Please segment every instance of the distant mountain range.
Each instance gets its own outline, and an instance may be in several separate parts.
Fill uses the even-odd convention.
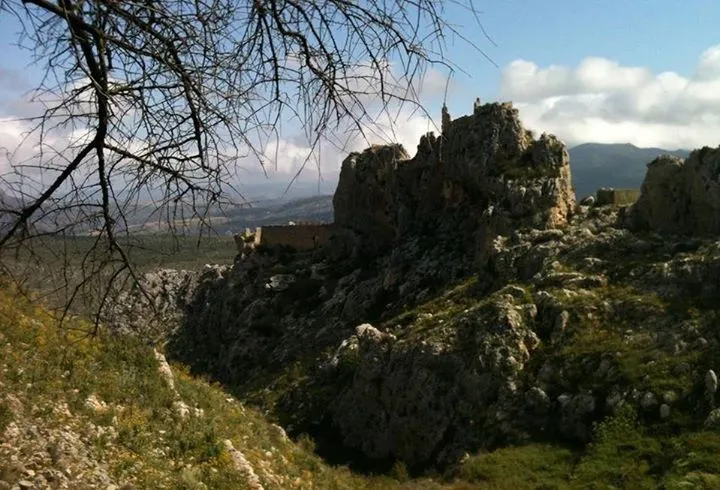
[[[613,144],[585,143],[569,149],[572,178],[578,200],[594,194],[599,187],[628,188],[640,188],[646,172],[646,164],[661,154],[669,154],[684,158],[691,152],[687,150],[667,150],[659,148],[640,148],[630,144]]]

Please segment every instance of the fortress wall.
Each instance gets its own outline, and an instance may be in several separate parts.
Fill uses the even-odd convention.
[[[599,205],[628,206],[633,204],[640,198],[640,189],[616,189],[606,188],[597,190],[597,195],[596,204]]]
[[[259,228],[256,232],[260,236],[256,238],[256,243],[269,246],[280,245],[291,246],[298,250],[311,250],[315,248],[329,243],[330,237],[334,232],[335,228],[333,225],[323,224],[318,225],[267,226]]]

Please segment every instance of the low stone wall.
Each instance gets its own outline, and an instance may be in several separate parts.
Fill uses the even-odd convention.
[[[624,189],[602,188],[597,191],[596,201],[596,205],[601,206],[607,205],[620,206],[628,206],[633,204],[640,198],[640,189]]]
[[[290,246],[298,250],[311,250],[320,247],[329,243],[330,238],[334,232],[335,226],[327,224],[267,226],[256,228],[254,245],[277,246]]]

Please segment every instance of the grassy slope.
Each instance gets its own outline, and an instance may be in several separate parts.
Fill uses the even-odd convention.
[[[181,366],[173,366],[177,390],[185,403],[204,412],[202,416],[191,416],[184,420],[173,414],[173,394],[158,373],[158,366],[151,350],[131,339],[112,338],[91,340],[72,328],[84,328],[80,322],[62,331],[54,327],[50,318],[42,308],[19,300],[4,289],[0,291],[0,394],[0,480],[12,484],[27,477],[18,471],[6,429],[36,427],[46,437],[13,442],[23,464],[28,455],[43,451],[55,432],[69,433],[81,440],[74,453],[48,464],[52,469],[69,470],[77,479],[72,482],[94,488],[91,472],[104,474],[115,484],[138,488],[250,488],[245,478],[233,468],[221,441],[228,439],[246,455],[265,488],[372,489],[395,488],[429,489],[440,488],[535,488],[539,482],[547,488],[561,488],[568,478],[572,456],[567,450],[548,446],[527,446],[474,457],[455,473],[430,479],[409,480],[401,465],[395,468],[393,477],[355,475],[342,467],[330,467],[312,453],[312,441],[303,438],[296,444],[286,439],[278,428],[270,424],[256,411],[241,404],[215,385],[190,377]],[[88,406],[87,401],[91,394],[107,406],[99,411]],[[34,466],[36,474],[45,474],[42,467]],[[518,474],[514,467],[519,464],[525,470]],[[83,458],[94,460],[89,465]]]
[[[5,290],[0,293],[0,394],[0,434],[10,426],[36,427],[42,432],[65,431],[77,435],[83,443],[75,456],[66,458],[63,464],[78,468],[88,467],[81,459],[87,454],[99,464],[100,470],[118,484],[130,483],[137,488],[247,488],[246,480],[231,466],[229,455],[221,443],[227,438],[246,455],[265,488],[389,488],[398,486],[398,481],[385,477],[359,477],[342,468],[330,468],[308,450],[309,442],[295,444],[284,438],[281,430],[265,421],[260,414],[233,399],[218,387],[191,377],[181,368],[174,367],[176,389],[187,405],[202,409],[203,415],[179,419],[173,412],[174,395],[160,376],[151,350],[131,340],[114,338],[92,341],[72,330],[59,331],[40,307],[19,302]],[[21,478],[11,458],[0,453],[0,480],[10,481]],[[20,454],[20,463],[28,455],[45,449],[45,440],[27,441]],[[99,411],[88,407],[86,401],[93,394],[108,407]],[[0,437],[0,443],[8,442],[6,435]]]

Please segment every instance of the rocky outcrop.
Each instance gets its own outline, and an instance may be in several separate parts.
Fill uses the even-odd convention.
[[[485,446],[495,440],[524,438],[528,427],[515,423],[526,398],[545,411],[539,391],[526,396],[520,387],[520,374],[540,340],[533,330],[536,307],[522,289],[501,293],[443,320],[428,320],[434,335],[406,335],[399,323],[384,323],[401,312],[427,302],[452,284],[484,271],[475,288],[488,293],[512,280],[493,270],[496,237],[513,229],[532,228],[558,239],[559,229],[568,225],[575,207],[566,147],[552,136],[542,135],[537,141],[520,123],[517,110],[509,104],[478,104],[472,114],[452,121],[446,112],[440,137],[429,134],[421,139],[416,156],[411,159],[399,145],[373,147],[345,159],[334,201],[337,228],[351,230],[354,238],[338,239],[325,250],[280,257],[272,251],[253,250],[229,268],[210,267],[200,274],[161,272],[147,277],[142,286],[120,298],[113,310],[116,323],[128,323],[126,330],[139,331],[145,317],[159,310],[161,319],[171,319],[173,310],[184,314],[180,329],[168,332],[170,353],[238,389],[253,392],[258,380],[297,364],[308,362],[325,395],[309,397],[313,389],[297,387],[278,403],[289,408],[286,426],[305,431],[313,421],[328,420],[347,445],[373,458],[399,458],[412,465],[453,461],[465,448]],[[333,351],[335,363],[324,357]],[[402,335],[390,333],[396,327]]]
[[[447,113],[443,113],[443,133],[437,138],[432,132],[421,139],[416,156],[411,159],[400,145],[373,146],[361,153],[353,153],[343,163],[334,202],[336,224],[356,231],[364,237],[366,246],[373,251],[381,251],[395,240],[423,228],[432,227],[449,213],[458,214],[474,219],[475,227],[480,226],[482,219],[492,216],[496,222],[514,226],[522,225],[553,228],[565,226],[575,206],[575,197],[572,189],[568,154],[565,145],[552,136],[544,134],[537,141],[520,123],[517,110],[509,103],[477,105],[473,114],[452,121]]]
[[[466,451],[540,437],[586,442],[591,438],[593,423],[628,403],[651,420],[685,415],[685,407],[703,406],[700,425],[714,407],[706,403],[705,380],[708,369],[717,369],[713,355],[720,343],[713,315],[698,317],[697,309],[713,303],[720,291],[720,256],[718,245],[708,240],[671,240],[657,234],[637,234],[614,226],[619,210],[613,207],[582,207],[564,229],[522,229],[492,238],[484,265],[477,269],[450,221],[431,239],[421,236],[401,239],[391,253],[369,262],[332,261],[321,255],[299,253],[288,257],[255,254],[253,260],[239,260],[232,269],[208,268],[196,282],[181,327],[172,336],[169,351],[192,367],[232,386],[238,394],[274,412],[291,436],[332,430],[342,444],[372,458],[404,460],[411,467],[454,462]],[[291,274],[296,279],[282,288],[265,287],[281,274]],[[697,384],[704,387],[699,395],[693,394]]]
[[[342,162],[341,173],[333,200],[334,214],[334,223],[339,226],[352,229],[366,237],[368,246],[378,249],[388,245],[396,236],[396,204],[393,192],[398,165],[407,163],[409,156],[401,145],[386,145],[384,146],[374,146],[361,153],[352,153]]]
[[[206,265],[204,272],[167,269],[161,269],[144,274],[130,289],[117,291],[101,313],[102,322],[117,333],[137,335],[151,342],[162,342],[171,336],[173,330],[181,324],[184,312],[194,296],[198,284],[208,280],[214,280],[229,268],[220,266]]]
[[[413,338],[397,339],[368,325],[358,327],[355,335],[342,345],[336,363],[355,365],[355,375],[349,385],[330,407],[332,418],[339,428],[347,445],[360,449],[371,458],[398,458],[413,466],[436,462],[451,462],[457,460],[467,448],[482,446],[499,439],[518,438],[518,430],[507,419],[522,398],[522,392],[518,390],[518,379],[531,353],[541,343],[532,329],[536,311],[535,307],[509,295],[499,295],[488,302],[449,319],[444,325],[433,325],[444,330],[422,341]]]
[[[323,251],[290,253],[256,250],[227,268],[209,268],[184,286],[184,275],[163,274],[178,283],[157,288],[178,293],[168,301],[183,311],[182,326],[172,333],[168,349],[175,357],[233,387],[234,392],[274,413],[291,436],[303,433],[324,434],[371,459],[402,460],[412,467],[454,462],[466,451],[536,437],[588,442],[595,422],[629,403],[647,418],[672,420],[688,407],[703,407],[699,424],[711,413],[703,393],[698,399],[695,386],[717,364],[712,355],[720,344],[712,314],[699,319],[697,310],[712,305],[720,292],[720,248],[708,239],[672,239],[653,233],[637,234],[616,224],[620,210],[612,206],[574,206],[565,146],[549,135],[536,140],[517,121],[517,112],[506,104],[479,105],[473,115],[452,121],[446,113],[441,137],[424,136],[414,159],[408,159],[400,147],[376,147],[347,158],[335,202],[338,219],[352,237]],[[662,172],[682,176],[686,165],[660,163],[647,183],[672,181]],[[645,216],[642,198],[628,216]],[[373,254],[351,254],[362,246]],[[660,198],[644,190],[646,201]]]
[[[649,163],[640,198],[637,203],[631,207],[623,220],[624,225],[633,230],[652,230],[664,233],[691,235],[720,235],[720,148],[716,149],[705,147],[691,153],[687,160],[667,155],[661,156]]]

